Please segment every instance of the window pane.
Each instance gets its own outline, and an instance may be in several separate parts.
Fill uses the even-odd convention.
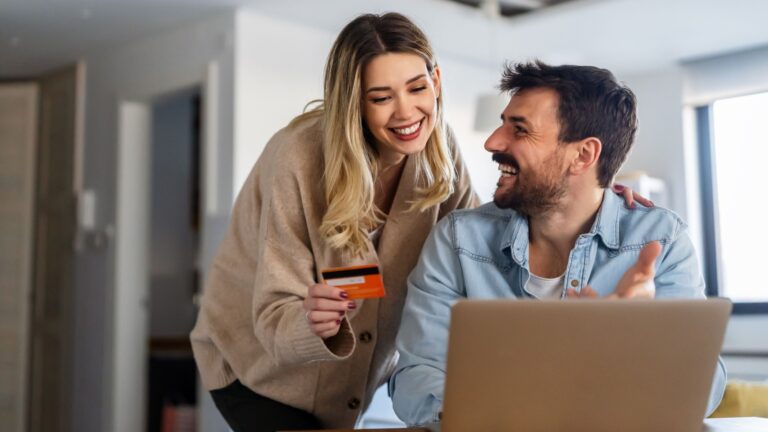
[[[720,100],[713,104],[713,140],[716,183],[715,187],[718,201],[719,232],[720,244],[721,280],[720,295],[728,297],[735,301],[768,301],[768,285],[763,274],[768,266],[768,219],[765,193],[768,180],[768,92],[754,95]]]

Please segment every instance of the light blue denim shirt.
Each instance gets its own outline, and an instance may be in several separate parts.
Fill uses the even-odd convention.
[[[454,211],[436,225],[425,243],[419,262],[409,277],[407,297],[397,341],[400,358],[390,382],[390,392],[397,415],[410,426],[436,421],[442,405],[450,313],[451,306],[461,298],[488,299],[533,297],[525,288],[529,278],[528,243],[529,239],[527,218],[512,210],[503,210],[490,203],[475,209]],[[569,286],[579,290],[588,284],[602,296],[612,293],[626,270],[635,264],[640,250],[649,242],[656,240],[662,244],[662,251],[656,262],[655,289],[657,298],[704,298],[705,288],[693,246],[686,231],[687,225],[673,212],[659,207],[627,209],[622,198],[605,192],[603,202],[590,232],[580,235],[570,254],[562,294]],[[724,365],[719,361],[710,396],[707,415],[718,406],[724,392],[726,376]]]

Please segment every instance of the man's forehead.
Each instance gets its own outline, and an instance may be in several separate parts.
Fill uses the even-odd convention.
[[[552,89],[542,87],[522,90],[515,93],[512,97],[508,106],[504,113],[505,117],[512,118],[522,117],[529,120],[536,118],[551,116],[556,118],[559,101],[559,97],[556,91]]]

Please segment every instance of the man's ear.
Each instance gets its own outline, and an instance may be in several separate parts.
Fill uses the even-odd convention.
[[[602,143],[597,137],[590,137],[575,143],[575,152],[570,167],[570,173],[573,175],[581,175],[596,167],[602,150]]]

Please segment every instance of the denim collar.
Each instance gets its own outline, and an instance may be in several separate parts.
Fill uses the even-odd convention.
[[[625,206],[623,198],[613,193],[609,189],[604,189],[602,202],[596,218],[589,232],[582,235],[589,237],[596,236],[601,239],[604,245],[610,249],[618,250],[620,243],[620,236],[619,227],[621,211]],[[528,260],[529,227],[527,217],[515,211],[511,211],[511,218],[501,237],[500,247],[501,251],[509,256],[520,266],[525,266]]]

